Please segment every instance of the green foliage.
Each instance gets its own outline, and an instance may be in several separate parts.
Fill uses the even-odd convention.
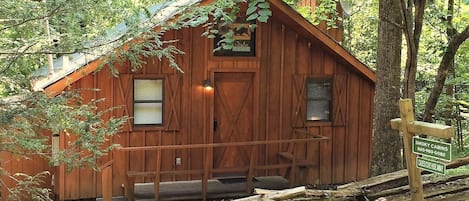
[[[17,182],[17,186],[10,189],[10,193],[9,197],[4,200],[10,201],[25,200],[30,199],[34,201],[52,201],[51,197],[50,199],[51,190],[46,188],[40,187],[44,185],[44,180],[50,173],[48,172],[41,172],[36,175],[32,176],[22,173],[17,173],[9,178]]]
[[[312,12],[313,24],[319,24],[320,22],[324,22],[326,23],[327,27],[333,28],[337,28],[337,22],[341,21],[342,20],[337,11],[337,1],[335,0],[319,0],[318,3],[319,5],[315,8],[313,14]]]
[[[117,145],[113,145],[108,147],[104,146],[109,137],[118,132],[120,127],[127,119],[127,117],[111,118],[104,121],[103,116],[111,112],[112,108],[103,111],[99,111],[96,104],[104,100],[93,100],[90,102],[83,102],[77,92],[65,92],[55,97],[50,97],[41,92],[36,92],[32,93],[26,92],[25,93],[5,100],[0,104],[0,110],[1,114],[0,123],[0,139],[2,139],[0,150],[12,153],[19,157],[23,156],[36,155],[48,159],[51,164],[65,164],[71,169],[83,166],[86,163],[95,169],[95,160],[109,151]],[[57,156],[53,157],[51,151],[49,143],[52,135],[45,135],[42,131],[48,131],[52,134],[72,136],[71,135],[75,136],[77,140],[71,141],[66,145],[67,149],[60,150]]]
[[[64,92],[56,97],[48,96],[42,92],[32,92],[24,90],[18,95],[0,99],[0,151],[10,153],[19,158],[27,159],[34,158],[42,158],[47,160],[51,166],[63,164],[70,170],[86,166],[97,169],[96,160],[119,145],[109,145],[109,138],[118,132],[121,126],[127,119],[126,117],[103,119],[112,111],[112,107],[102,111],[98,110],[97,104],[103,100],[93,100],[85,103],[79,96],[79,91]],[[50,189],[44,189],[41,183],[47,174],[43,172],[37,175],[29,175],[13,172],[9,173],[0,168],[0,172],[16,182],[16,186],[6,186],[12,192],[8,200],[22,200],[27,197],[36,200],[49,200]],[[73,136],[75,140],[67,142],[65,148],[53,153],[50,142],[53,135],[60,135],[64,137]]]
[[[46,61],[45,53],[50,53],[56,56],[78,52],[87,51],[93,47],[86,46],[84,41],[88,41],[102,34],[117,23],[128,18],[128,15],[136,12],[139,8],[134,5],[134,1],[128,0],[111,1],[109,0],[104,1],[88,0],[77,1],[57,0],[39,1],[20,0],[16,1],[2,1],[2,6],[0,9],[0,34],[0,69],[1,75],[7,76],[16,80],[20,81],[21,88],[29,88],[28,77],[31,72],[44,65]],[[49,19],[50,33],[50,40],[45,33],[45,19]],[[8,95],[14,93],[5,89],[7,91],[0,91],[1,94]]]
[[[454,28],[457,32],[461,32],[463,28],[468,26],[469,15],[469,6],[456,0],[455,5],[454,14],[448,13],[446,1],[431,1],[428,5],[425,11],[424,24],[421,40],[421,47],[419,50],[419,65],[417,73],[417,91],[416,105],[421,108],[416,110],[419,113],[423,112],[423,106],[435,82],[436,71],[438,68],[449,41],[447,33],[447,28]],[[444,92],[439,99],[433,115],[434,120],[442,123],[454,125],[458,131],[458,135],[463,135],[464,141],[464,147],[469,145],[468,137],[469,125],[465,116],[465,101],[469,99],[468,67],[469,65],[469,42],[465,41],[459,48],[454,59],[454,69],[449,73],[445,83],[445,88],[452,88],[449,94]],[[459,149],[454,149],[458,152],[456,155],[464,156],[468,154],[463,150]],[[452,27],[448,27],[446,20],[451,16],[453,20]],[[456,136],[452,142],[458,143]]]
[[[292,7],[295,7],[300,0],[283,0],[283,1]]]
[[[373,0],[369,1],[365,1],[360,4],[353,4],[350,15],[343,18],[344,37],[342,45],[354,55],[361,61],[371,68],[376,69],[376,61],[378,26],[378,0]]]
[[[272,12],[270,10],[270,5],[267,1],[263,0],[250,0],[249,3],[249,5],[246,13],[247,19],[246,18],[247,21],[256,20],[260,22],[267,22],[268,19],[271,15],[272,17]]]
[[[362,1],[358,2],[352,1],[351,12],[343,18],[340,18],[336,9],[338,1],[330,0],[319,1],[319,7],[315,8],[311,8],[308,6],[297,6],[298,0],[283,0],[288,4],[294,8],[304,17],[317,26],[321,22],[325,22],[328,28],[336,28],[339,26],[343,26],[344,34],[342,45],[353,54],[361,61],[374,69],[376,64],[377,35],[378,23],[378,0]]]
[[[300,1],[296,0],[283,0],[289,5],[297,10],[297,12],[314,24],[317,25],[322,22],[326,24],[327,28],[337,28],[339,23],[341,23],[342,19],[337,11],[337,5],[338,1],[334,0],[318,0],[316,8],[312,8],[308,6],[299,6],[296,4]]]

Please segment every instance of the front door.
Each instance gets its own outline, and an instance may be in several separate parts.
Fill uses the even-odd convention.
[[[247,142],[253,140],[253,125],[254,113],[253,88],[254,73],[224,73],[215,73],[214,78],[215,92],[214,107],[214,143]],[[214,168],[248,167],[249,163],[251,146],[228,146],[214,149]]]

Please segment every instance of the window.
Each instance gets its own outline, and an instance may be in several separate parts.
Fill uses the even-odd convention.
[[[133,92],[133,117],[134,115],[133,124],[136,125],[162,125],[163,121],[163,79],[134,79],[133,84],[134,85]]]
[[[241,18],[237,18],[234,23],[220,28],[219,33],[215,35],[214,42],[214,56],[238,56],[255,57],[255,48],[256,44],[255,31],[255,21],[247,22]],[[232,41],[228,49],[223,49],[227,43],[225,40]],[[231,36],[233,38],[226,39],[224,38],[224,34]]]
[[[331,121],[331,106],[332,102],[331,89],[331,79],[311,79],[313,78],[307,80],[307,99],[306,103],[307,107],[307,117],[306,117],[308,121]]]

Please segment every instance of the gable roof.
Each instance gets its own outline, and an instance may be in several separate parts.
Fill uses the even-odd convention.
[[[54,64],[55,74],[47,77],[47,67],[37,71],[36,76],[43,76],[43,78],[33,81],[33,88],[36,90],[45,90],[47,94],[56,95],[65,89],[69,85],[97,70],[102,62],[99,58],[118,47],[104,46],[87,53],[76,53],[66,57],[63,56],[55,60]],[[332,52],[340,57],[353,66],[355,70],[370,80],[376,82],[376,76],[374,72],[345,49],[337,42],[321,30],[316,26],[312,24],[287,4],[280,0],[269,0],[273,12],[288,19],[288,24],[298,28],[315,38]],[[191,5],[202,2],[204,0],[177,0],[154,5],[147,10],[152,14],[156,14],[151,20],[158,20],[164,22],[169,20],[182,12],[186,8]],[[112,30],[108,32],[107,39],[110,40],[119,37],[127,31],[126,23],[121,23]],[[141,15],[140,19],[143,23],[150,19]],[[203,3],[213,2],[208,0]]]
[[[119,38],[127,32],[128,28],[125,22],[121,22],[112,29],[107,31],[105,35],[92,41],[88,41],[86,45],[91,47],[97,44],[97,47],[85,52],[76,53],[69,55],[62,56],[54,60],[53,64],[54,70],[54,75],[48,75],[48,68],[46,67],[41,68],[34,73],[32,77],[39,78],[32,81],[34,90],[45,90],[48,94],[55,95],[61,92],[68,85],[97,70],[102,62],[99,58],[107,54],[111,51],[120,47],[114,47],[112,42]],[[203,0],[171,0],[151,6],[145,10],[149,13],[147,14],[141,13],[137,17],[142,24],[148,23],[149,21],[162,23],[166,22],[183,11],[189,6],[200,2]],[[150,20],[148,15],[153,16]],[[130,42],[134,39],[131,39],[126,42]],[[106,45],[98,45],[100,44],[108,44]]]

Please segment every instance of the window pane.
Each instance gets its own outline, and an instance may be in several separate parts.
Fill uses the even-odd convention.
[[[308,81],[307,90],[307,94],[308,98],[321,99],[329,99],[330,97],[331,86],[329,81],[323,80],[314,80],[312,81]]]
[[[307,120],[311,121],[324,120],[329,120],[330,108],[329,101],[325,100],[309,100],[307,103]]]
[[[134,81],[134,100],[138,101],[147,100],[162,100],[163,98],[163,80],[159,79],[149,79],[145,80],[137,79],[135,80]]]
[[[134,106],[134,124],[162,124],[162,103],[135,103]]]

